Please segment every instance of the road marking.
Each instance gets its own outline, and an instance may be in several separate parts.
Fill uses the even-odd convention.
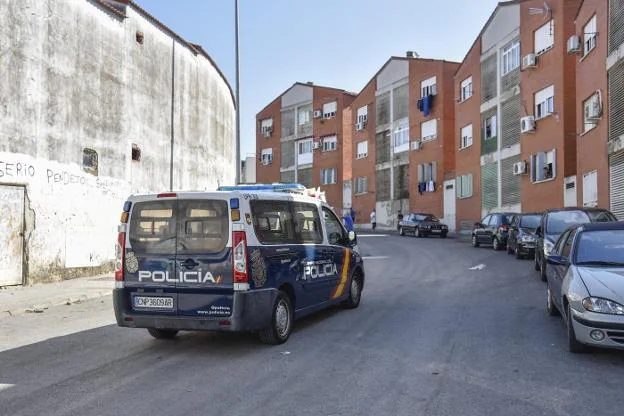
[[[386,237],[389,235],[385,234],[358,234],[357,237]]]
[[[385,259],[389,257],[390,256],[363,256],[362,259],[366,260],[370,260]]]
[[[484,264],[479,264],[477,265],[468,269],[472,270],[481,270],[485,268],[487,266]]]
[[[14,384],[4,384],[0,383],[0,392],[1,392],[15,386]]]

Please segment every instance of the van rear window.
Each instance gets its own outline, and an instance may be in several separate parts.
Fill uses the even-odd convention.
[[[208,254],[222,251],[228,242],[229,230],[229,215],[227,202],[219,200],[171,200],[167,201],[158,201],[142,202],[134,204],[130,222],[129,241],[134,251],[143,253],[176,254]]]

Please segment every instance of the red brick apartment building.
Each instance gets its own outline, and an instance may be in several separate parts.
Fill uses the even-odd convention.
[[[284,182],[297,182],[309,187],[319,187],[325,192],[328,203],[338,209],[350,207],[350,156],[352,152],[351,133],[351,114],[348,108],[354,98],[353,94],[340,89],[318,86],[311,83],[295,83],[256,115],[257,183]],[[343,202],[343,193],[347,195],[347,206]],[[345,181],[348,186],[344,193]]]
[[[375,208],[378,226],[395,227],[398,212],[421,211],[430,212],[444,218],[444,181],[448,172],[453,177],[455,159],[453,141],[454,119],[454,98],[452,78],[458,64],[452,62],[419,58],[409,52],[407,57],[393,57],[388,60],[356,97],[351,105],[353,120],[353,176],[353,206],[357,213],[357,223],[366,224],[370,222],[370,214]]]

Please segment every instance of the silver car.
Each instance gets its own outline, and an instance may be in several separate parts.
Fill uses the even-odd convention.
[[[611,222],[609,223],[591,223],[572,226],[565,231],[558,240],[547,260],[547,310],[550,315],[562,314],[567,327],[568,348],[572,352],[582,352],[589,346],[624,349],[624,222]]]

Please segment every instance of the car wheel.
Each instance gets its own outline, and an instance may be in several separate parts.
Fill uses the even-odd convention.
[[[519,246],[517,243],[515,250],[514,249],[515,258],[518,259],[522,259],[522,255],[519,248]]]
[[[148,328],[147,330],[150,335],[157,339],[172,339],[176,336],[179,331],[178,330],[164,329],[152,328]]]
[[[472,236],[472,246],[475,247],[479,247],[479,243],[476,235],[474,233]]]
[[[542,281],[547,281],[546,270],[547,266],[544,260],[543,262],[540,262],[540,276]]]
[[[271,322],[269,327],[259,331],[259,337],[261,341],[266,344],[276,345],[284,343],[288,339],[291,332],[293,320],[293,312],[290,299],[284,292],[279,291],[274,304]]]
[[[349,295],[348,297],[342,304],[345,308],[350,309],[354,309],[358,307],[360,303],[361,298],[362,286],[362,282],[360,274],[354,274],[351,280]]]
[[[572,319],[571,309],[568,304],[566,311],[566,318],[565,316],[567,329],[568,347],[569,351],[573,353],[581,353],[586,352],[587,348],[586,346],[578,341],[575,334]]]
[[[492,246],[495,251],[499,251],[500,249],[500,243],[497,237],[494,237],[492,241]]]
[[[447,232],[443,232],[440,234],[440,238],[447,238]]]
[[[399,227],[399,234],[400,236],[404,236],[405,235],[403,227]]]
[[[537,248],[536,251],[534,259],[534,267],[535,271],[539,271],[540,269],[538,257],[537,252]]]
[[[547,312],[549,316],[555,316],[559,315],[559,313],[555,305],[549,285],[547,285]]]

